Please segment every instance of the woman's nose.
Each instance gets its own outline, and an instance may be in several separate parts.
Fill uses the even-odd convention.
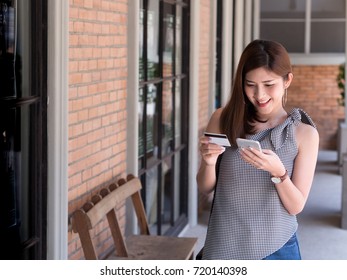
[[[259,86],[255,88],[254,95],[255,98],[260,99],[265,95],[265,91],[263,87]]]

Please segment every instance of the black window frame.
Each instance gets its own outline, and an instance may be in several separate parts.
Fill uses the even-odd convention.
[[[30,119],[29,128],[29,139],[26,139],[29,152],[28,157],[28,189],[26,190],[27,196],[23,197],[18,197],[23,187],[20,181],[21,177],[20,172],[22,162],[19,158],[18,165],[14,167],[15,176],[19,176],[18,191],[16,195],[18,218],[18,227],[15,232],[19,236],[6,246],[7,250],[2,250],[1,258],[10,259],[23,259],[42,260],[47,258],[47,142],[47,11],[48,5],[47,0],[32,0],[30,3],[30,10],[25,12],[29,13],[30,23],[30,70],[30,80],[29,93],[14,92],[5,96],[0,97],[0,108],[5,116],[12,116],[14,120],[4,120],[12,123],[13,127],[0,126],[5,130],[0,132],[2,133],[5,141],[7,131],[12,131],[11,140],[14,144],[14,148],[21,152],[21,126],[20,119],[25,109]],[[19,205],[21,200],[28,200],[27,208],[21,210],[27,212],[28,219],[26,236],[22,235],[20,230],[22,226]],[[22,70],[20,64],[16,65],[14,72],[19,72]],[[20,79],[19,75],[15,75],[15,85]],[[9,5],[13,5],[12,1],[1,1]]]
[[[141,179],[143,187],[142,193],[143,201],[146,202],[146,192],[147,188],[146,173],[153,168],[158,168],[157,207],[157,227],[156,234],[161,235],[177,235],[184,227],[188,221],[188,160],[189,122],[185,121],[181,123],[181,141],[182,145],[176,147],[175,139],[170,143],[171,151],[163,156],[161,142],[163,131],[160,125],[158,128],[158,158],[150,163],[147,161],[146,152],[144,152],[143,156],[139,155],[139,167],[138,174]],[[164,5],[182,6],[182,26],[189,26],[190,0],[184,0],[173,1],[169,0],[159,0],[160,4],[159,13],[159,34],[161,34],[157,39],[159,42],[158,54],[159,52],[159,62],[158,67],[160,74],[153,78],[148,78],[147,39],[147,15],[148,0],[143,0],[143,49],[142,63],[139,64],[143,74],[140,74],[139,88],[143,93],[143,113],[142,130],[143,134],[142,138],[143,148],[139,148],[139,150],[147,151],[147,141],[145,136],[147,130],[146,123],[147,85],[157,85],[157,89],[159,97],[158,107],[162,109],[162,95],[163,85],[167,82],[172,82],[172,94],[173,120],[175,120],[175,97],[176,81],[180,80],[181,89],[180,93],[181,103],[181,120],[189,120],[188,110],[189,106],[189,72],[176,74],[175,59],[172,60],[173,68],[173,75],[164,77],[162,72],[163,66],[163,61],[162,56],[163,50],[162,37],[164,33],[163,27]],[[180,207],[179,211],[181,214],[178,219],[174,220],[174,209],[171,210],[170,219],[170,227],[164,231],[162,218],[160,214],[163,206],[161,203],[162,189],[161,181],[162,163],[165,160],[171,160],[172,171],[174,174],[174,157],[179,153],[180,157],[180,178],[171,178],[169,194],[170,193],[171,205],[174,205],[174,180],[179,180],[180,190]],[[186,28],[181,36],[182,50],[189,50],[189,28]],[[189,69],[189,52],[182,51],[181,69]],[[162,117],[161,112],[158,112],[158,123],[162,123]],[[176,34],[172,45],[176,46]],[[173,134],[175,134],[175,125],[173,121]],[[172,56],[176,58],[175,49]],[[173,25],[176,26],[176,17]]]

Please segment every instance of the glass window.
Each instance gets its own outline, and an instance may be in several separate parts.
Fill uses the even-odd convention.
[[[181,135],[182,119],[181,114],[183,107],[182,109],[181,102],[181,97],[179,93],[181,92],[181,82],[180,80],[176,80],[175,85],[175,113],[175,126],[174,124],[175,130],[175,137],[174,141],[175,145],[175,148],[179,148],[182,143]]]
[[[345,0],[334,0],[330,1],[324,0],[285,0],[281,1],[273,0],[261,0],[261,12],[260,37],[266,39],[275,40],[285,45],[289,52],[302,53],[343,53],[345,48],[344,44],[345,40]]]
[[[170,80],[169,82],[165,82],[163,85],[162,98],[162,155],[164,156],[172,151],[173,137],[173,130],[174,126],[173,121],[173,113],[175,108],[173,106],[173,92],[172,83]]]
[[[146,185],[145,205],[146,211],[149,227],[151,234],[157,234],[158,216],[158,211],[157,213],[158,205],[158,168],[156,167],[147,171],[145,176],[146,180],[145,187]]]
[[[312,2],[312,11],[311,15],[312,19],[311,28],[311,52],[333,52],[340,53],[344,52],[345,48],[345,0],[320,1],[316,0]]]
[[[273,22],[265,22],[262,24],[261,35],[262,39],[274,40],[282,43],[286,48],[290,52],[298,52],[303,53],[305,50],[305,44],[304,46],[305,38],[305,22],[294,22],[290,23],[286,22],[277,22],[275,25]],[[275,29],[274,24],[276,27]]]
[[[0,174],[2,197],[2,202],[0,206],[0,228],[1,236],[9,246],[5,246],[0,253],[0,259],[46,259],[46,245],[47,211],[46,206],[47,180],[47,136],[46,131],[47,121],[46,106],[47,88],[43,81],[47,81],[46,34],[46,29],[47,1],[43,0],[28,1],[24,0],[0,1]]]
[[[142,2],[140,17],[140,37],[139,44],[140,50],[139,112],[138,117],[139,143],[139,172],[143,185],[142,194],[144,198],[151,234],[171,234],[187,223],[187,165],[181,165],[181,157],[187,158],[188,153],[187,146],[187,138],[181,131],[187,131],[188,122],[183,122],[183,116],[187,116],[187,107],[182,105],[188,103],[187,70],[186,65],[190,59],[184,55],[189,53],[187,49],[189,45],[187,40],[189,27],[187,1],[170,1],[148,0]]]
[[[313,0],[311,4],[312,10],[312,11],[311,15],[312,19],[337,19],[344,20],[345,16],[345,0],[324,0],[326,1],[320,0]]]
[[[159,0],[152,0],[148,1],[147,20],[147,70],[148,80],[153,79],[160,76],[159,69],[159,46],[158,42],[159,30]]]
[[[182,71],[182,42],[181,38],[182,34],[182,8],[181,6],[177,6],[176,9],[176,31],[175,41],[176,45],[175,50],[175,67],[176,75],[181,73]]]
[[[173,74],[174,49],[174,25],[175,19],[174,6],[170,5],[164,5],[163,31],[163,37],[162,35],[163,43],[163,76],[166,77],[172,76]]]
[[[272,19],[289,20],[293,21],[294,19],[299,20],[305,20],[305,0],[280,0],[282,1],[274,0],[261,0],[261,15],[262,19]]]

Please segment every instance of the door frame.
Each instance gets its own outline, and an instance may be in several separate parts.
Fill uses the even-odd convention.
[[[68,75],[69,69],[68,65],[69,11],[69,1],[62,1],[48,0],[48,43],[47,68],[48,116],[47,124],[48,128],[48,166],[47,229],[47,259],[68,259],[68,152]]]

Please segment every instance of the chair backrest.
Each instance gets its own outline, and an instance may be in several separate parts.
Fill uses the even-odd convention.
[[[138,220],[141,235],[149,235],[149,229],[146,215],[140,192],[142,186],[140,180],[132,175],[128,175],[126,179],[119,179],[116,184],[112,183],[109,187],[101,189],[99,193],[93,196],[91,200],[86,203],[81,209],[76,210],[72,216],[72,227],[73,231],[79,234],[82,246],[86,259],[99,259],[95,249],[90,231],[96,225],[104,218],[107,217],[108,223],[117,252],[117,256],[124,257],[128,257],[128,254],[124,236],[122,232],[120,223],[115,210],[118,206],[123,204],[127,198],[131,197],[135,212]]]

